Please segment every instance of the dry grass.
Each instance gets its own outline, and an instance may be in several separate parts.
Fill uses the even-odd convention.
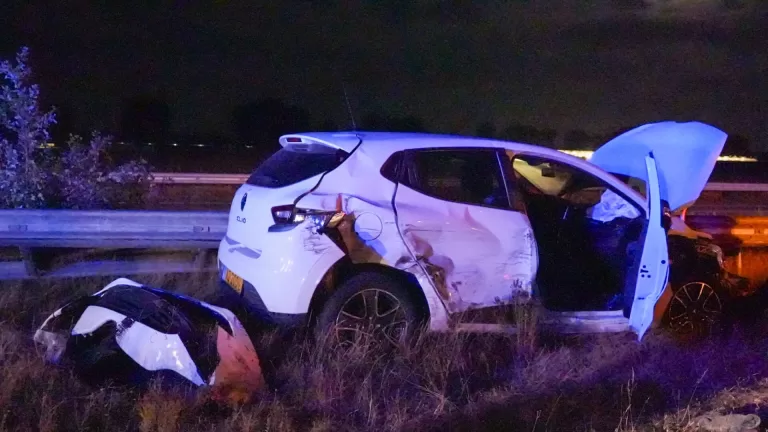
[[[240,406],[221,406],[212,401],[205,390],[195,392],[156,384],[144,391],[116,387],[92,388],[78,381],[68,370],[44,366],[30,339],[34,329],[49,313],[71,298],[100,289],[109,279],[79,281],[13,284],[0,287],[0,430],[56,430],[223,431],[470,430],[687,430],[693,416],[718,408],[731,412],[758,412],[768,399],[768,343],[762,336],[762,328],[736,332],[725,339],[682,345],[660,334],[650,335],[640,344],[630,335],[610,335],[555,338],[532,331],[535,313],[519,317],[526,330],[520,335],[498,336],[462,334],[424,336],[414,346],[390,352],[374,351],[361,346],[344,354],[315,347],[298,334],[291,339],[268,332],[253,332],[270,388],[253,403]],[[143,282],[207,298],[214,280],[207,276],[135,277]]]

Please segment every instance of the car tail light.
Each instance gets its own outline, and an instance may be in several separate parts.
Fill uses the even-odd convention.
[[[321,229],[329,226],[335,226],[341,219],[343,213],[332,211],[305,209],[297,208],[291,205],[272,207],[272,216],[276,224],[289,225],[296,225],[308,221],[314,229]]]
[[[283,206],[278,206],[271,209],[273,220],[278,224],[286,224],[291,223],[295,207],[292,205],[285,205]]]

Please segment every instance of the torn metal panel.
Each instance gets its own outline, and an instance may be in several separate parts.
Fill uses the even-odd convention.
[[[80,298],[66,305],[49,316],[33,337],[35,342],[46,348],[45,359],[52,363],[70,363],[84,379],[100,381],[111,379],[129,384],[143,384],[156,372],[170,372],[196,386],[214,385],[217,392],[227,398],[246,399],[264,385],[257,355],[243,326],[230,311],[187,297],[140,285],[133,281],[120,278],[95,294]]]
[[[403,238],[411,253],[429,275],[437,291],[444,300],[451,314],[469,309],[508,303],[520,295],[531,296],[538,265],[538,256],[531,226],[526,216],[522,213],[444,201],[427,196],[402,185],[398,187],[395,201],[399,226]]]
[[[297,208],[317,210],[343,214],[343,218],[333,226],[339,235],[340,246],[354,263],[373,263],[395,267],[413,274],[421,286],[429,305],[432,324],[436,330],[448,326],[443,302],[432,287],[431,279],[422,266],[418,265],[413,255],[404,242],[397,224],[392,202],[397,186],[379,174],[380,162],[368,154],[365,147],[361,147],[353,153],[336,169],[326,174],[314,190],[299,199],[296,203]],[[312,253],[323,253],[335,242],[327,235],[317,235],[317,229],[310,224],[305,224],[302,237]]]

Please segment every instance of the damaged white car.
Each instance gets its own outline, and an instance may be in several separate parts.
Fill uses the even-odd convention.
[[[221,280],[226,290],[252,313],[273,324],[314,324],[317,334],[346,339],[361,333],[374,333],[400,341],[424,323],[432,331],[467,330],[514,330],[513,310],[525,301],[535,301],[546,310],[539,323],[563,332],[635,332],[640,339],[660,314],[654,309],[667,284],[669,268],[667,246],[670,212],[691,204],[701,194],[728,135],[705,123],[662,122],[638,127],[604,144],[589,162],[549,148],[497,140],[427,134],[364,132],[291,134],[280,138],[281,149],[263,163],[237,191],[232,203],[227,233],[218,250]]]

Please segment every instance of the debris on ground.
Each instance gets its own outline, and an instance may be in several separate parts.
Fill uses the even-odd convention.
[[[122,384],[143,385],[159,377],[200,387],[210,387],[214,398],[223,401],[241,403],[250,400],[253,394],[265,386],[257,352],[243,326],[231,311],[189,297],[142,285],[131,280],[120,277],[95,294],[72,301],[50,315],[34,335],[34,341],[46,349],[44,356],[49,363],[71,366],[80,378],[90,383],[110,381]]]

